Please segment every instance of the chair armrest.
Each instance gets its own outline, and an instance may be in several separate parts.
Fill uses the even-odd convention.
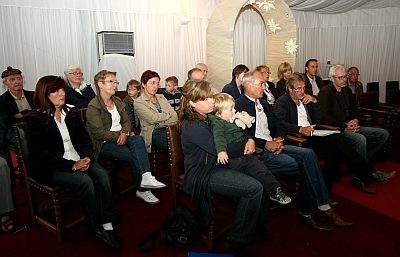
[[[307,138],[300,134],[296,134],[298,133],[294,134],[290,134],[286,135],[286,139],[289,141],[298,145],[304,144],[307,140]]]

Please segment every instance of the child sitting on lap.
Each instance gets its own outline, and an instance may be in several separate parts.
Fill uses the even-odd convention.
[[[233,120],[235,117],[235,101],[231,95],[224,93],[219,93],[214,96],[215,102],[214,113],[208,115],[211,122],[211,128],[213,133],[214,141],[218,155],[218,163],[225,164],[230,168],[246,174],[260,181],[263,186],[265,192],[269,195],[271,200],[275,201],[281,204],[289,204],[292,200],[282,190],[280,184],[266,166],[253,155],[255,147],[254,139],[245,136],[241,129],[235,124]],[[246,125],[251,126],[251,123]]]

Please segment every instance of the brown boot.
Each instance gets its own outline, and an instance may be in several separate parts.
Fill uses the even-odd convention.
[[[353,225],[353,223],[351,222],[347,222],[340,218],[336,212],[332,208],[324,212],[326,216],[328,216],[330,220],[331,223],[337,226],[342,227],[349,227]]]

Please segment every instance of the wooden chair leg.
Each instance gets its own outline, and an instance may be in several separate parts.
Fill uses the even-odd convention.
[[[54,210],[56,222],[56,232],[59,243],[62,243],[63,241],[63,233],[64,227],[63,220],[61,212],[60,199],[57,197],[53,197]]]

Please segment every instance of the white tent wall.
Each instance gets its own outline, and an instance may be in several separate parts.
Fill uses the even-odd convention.
[[[90,84],[99,67],[97,49],[96,32],[105,30],[130,31],[135,32],[135,56],[130,61],[133,67],[119,72],[134,78],[140,78],[141,73],[146,69],[156,70],[162,78],[171,75],[176,75],[182,84],[186,78],[186,72],[198,62],[207,62],[206,35],[208,20],[213,10],[222,0],[149,0],[143,1],[135,0],[59,1],[41,0],[0,0],[0,67],[2,71],[9,65],[22,69],[25,78],[27,89],[33,90],[38,78],[47,74],[61,74],[68,64],[81,64],[86,80]],[[310,58],[317,58],[322,65],[328,62],[359,66],[361,71],[360,80],[365,84],[370,81],[379,81],[381,85],[381,101],[384,101],[384,85],[387,80],[400,80],[400,1],[392,0],[324,0],[285,0],[293,12],[297,27],[297,43],[299,47],[296,59],[295,71],[303,71],[305,61]],[[181,16],[187,16],[191,19],[188,25],[181,25]],[[231,78],[227,76],[226,81],[229,82]],[[0,88],[0,93],[4,92],[4,88]],[[124,89],[122,84],[119,89]]]

